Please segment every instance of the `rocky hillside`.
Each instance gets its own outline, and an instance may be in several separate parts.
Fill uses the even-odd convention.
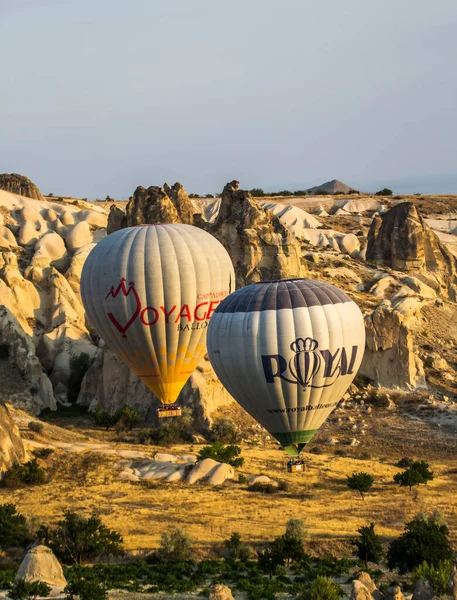
[[[15,194],[29,198],[41,200],[42,196],[38,188],[31,180],[24,176],[15,173],[7,174],[9,173],[0,174],[0,190],[2,190]]]
[[[415,203],[371,197],[289,199],[289,204],[264,199],[258,202],[234,181],[226,185],[221,198],[191,201],[181,184],[137,188],[128,203],[114,203],[109,212],[98,205],[75,200],[52,202],[0,191],[0,372],[3,383],[0,398],[34,413],[71,401],[113,412],[126,403],[137,409],[153,424],[158,401],[97,336],[86,319],[79,296],[80,275],[84,261],[93,246],[109,232],[140,223],[171,222],[191,223],[208,231],[223,243],[234,261],[238,286],[261,280],[306,276],[333,282],[351,294],[366,315],[367,347],[361,371],[375,385],[410,390],[428,386],[432,393],[454,394],[457,330],[454,324],[456,271],[452,245],[439,240],[434,231],[445,229],[453,239],[452,215],[428,213],[426,221],[419,216]],[[212,412],[231,401],[214,374],[208,361],[204,359],[185,387],[178,402],[192,408],[197,427],[205,428]],[[75,374],[82,363],[88,369],[82,383]]]

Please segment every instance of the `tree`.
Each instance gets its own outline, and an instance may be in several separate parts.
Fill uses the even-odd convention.
[[[413,520],[405,524],[405,530],[400,536],[392,541],[389,547],[387,555],[387,562],[389,569],[397,568],[401,574],[417,569],[425,560],[429,565],[437,566],[440,562],[450,560],[453,554],[448,537],[449,531],[447,525],[437,522],[432,514],[429,518],[418,514]]]
[[[45,545],[49,546],[60,560],[67,564],[80,563],[95,559],[103,553],[114,556],[123,554],[123,538],[119,533],[106,527],[98,516],[94,515],[88,518],[78,513],[67,510],[63,514],[63,518],[57,524],[55,528],[49,528],[42,525],[37,532],[37,536]]]
[[[338,600],[344,595],[340,587],[336,584],[329,578],[322,576],[318,576],[314,582],[311,588],[310,595],[310,600]]]
[[[251,196],[256,197],[263,197],[266,195],[263,189],[259,188],[254,188],[250,190],[250,192]]]
[[[424,461],[417,461],[404,471],[395,475],[393,479],[401,487],[409,487],[410,492],[412,487],[417,485],[424,484],[434,479],[434,474],[430,469],[429,464]]]
[[[302,544],[304,543],[308,536],[308,531],[307,531],[304,519],[298,519],[290,518],[286,525],[286,529],[285,536],[289,539],[294,539],[298,541]]]
[[[365,567],[368,568],[368,561],[378,564],[381,560],[384,554],[384,551],[379,537],[374,530],[374,523],[372,523],[368,526],[362,526],[356,531],[360,534],[358,538],[355,538],[350,542],[355,546],[354,555],[365,563]]]
[[[238,532],[234,532],[228,540],[225,540],[224,545],[229,551],[230,558],[243,560],[247,560],[252,554],[252,550],[249,546],[242,542],[240,534]]]
[[[293,537],[289,537],[285,534],[273,540],[270,546],[274,556],[276,557],[278,565],[286,563],[289,567],[293,563],[299,562],[306,557],[306,553],[304,551],[302,542],[298,539]]]
[[[258,561],[258,567],[272,579],[276,572],[279,566],[284,565],[284,559],[276,553],[271,546],[270,546],[261,551],[257,551]]]
[[[354,473],[346,478],[347,483],[347,487],[352,490],[359,492],[364,501],[364,494],[370,490],[374,482],[374,478],[369,474],[365,472],[357,472],[359,473]]]
[[[38,597],[48,597],[51,591],[51,587],[44,582],[38,581],[29,582],[24,579],[19,579],[13,583],[7,596],[12,600],[34,600]]]
[[[87,576],[70,579],[64,591],[66,592],[66,600],[76,600],[77,597],[80,600],[106,600],[108,596],[106,585],[98,580],[96,576],[87,578]]]
[[[225,443],[234,443],[238,441],[239,437],[238,430],[236,425],[231,419],[227,418],[220,418],[215,420],[211,428],[210,434],[213,441],[217,441]]]
[[[172,561],[182,561],[191,560],[193,553],[193,541],[185,531],[179,528],[175,528],[169,531],[166,531],[161,534],[161,541],[157,554],[159,558]]]
[[[15,505],[11,503],[0,504],[0,550],[4,550],[13,546],[26,546],[30,539],[26,518],[22,514],[18,513]]]
[[[384,188],[375,193],[376,196],[390,196],[394,193],[388,188]]]
[[[135,427],[142,423],[142,417],[140,413],[136,410],[126,407],[116,413],[117,421],[116,427],[118,431],[126,430],[131,431]]]
[[[219,462],[226,463],[236,468],[241,467],[244,463],[244,458],[240,457],[241,449],[239,446],[233,445],[224,446],[223,442],[215,442],[210,446],[206,446],[200,450],[197,459],[199,461],[207,458],[211,458]]]
[[[200,198],[200,195],[196,193],[190,193],[189,196],[189,198],[193,199]]]

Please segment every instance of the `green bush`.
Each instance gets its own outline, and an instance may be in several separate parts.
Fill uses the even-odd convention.
[[[101,411],[98,407],[97,410],[93,414],[93,419],[96,426],[105,428],[107,430],[116,425],[119,419],[118,413],[112,414],[105,411]]]
[[[170,446],[174,444],[187,443],[192,441],[193,437],[193,419],[191,409],[183,407],[181,416],[170,419],[164,419],[159,428],[142,431],[139,437],[139,443],[144,444],[148,444],[164,446]]]
[[[130,431],[135,427],[141,424],[143,419],[140,413],[136,410],[127,407],[123,407],[117,414],[118,417],[116,425],[116,431],[123,431],[125,430]]]
[[[449,530],[447,526],[436,520],[435,516],[426,517],[420,514],[405,525],[405,530],[400,536],[391,542],[387,555],[387,564],[390,569],[398,569],[401,574],[416,569],[424,562],[431,566],[437,567],[438,563],[452,559],[452,549],[448,538]]]
[[[415,461],[411,466],[401,473],[394,474],[394,481],[401,487],[408,487],[411,492],[412,487],[417,485],[424,484],[434,479],[434,474],[430,469],[430,465],[424,461]]]
[[[18,513],[15,505],[11,503],[7,503],[5,504],[0,504],[0,550],[4,550],[13,546],[22,546],[24,547],[29,543],[30,539],[29,531],[26,518],[22,514]]]
[[[414,582],[421,578],[427,580],[431,585],[436,595],[441,596],[446,595],[448,591],[448,582],[453,570],[453,563],[450,559],[437,564],[436,566],[430,565],[425,561],[415,570],[413,577]]]
[[[358,529],[359,537],[355,538],[351,541],[355,548],[354,553],[355,556],[364,562],[366,568],[368,568],[368,562],[372,562],[378,564],[381,560],[384,554],[381,542],[379,537],[374,530],[374,523],[372,523],[368,526],[363,526]]]
[[[36,458],[35,458],[22,465],[15,466],[8,470],[1,481],[1,486],[9,488],[21,487],[25,485],[39,485],[44,483],[46,478],[45,470],[40,466]]]
[[[207,194],[206,193],[205,198],[214,198],[214,195],[212,194]]]
[[[311,587],[310,594],[310,600],[339,600],[344,594],[341,588],[336,584],[328,577],[318,576]]]
[[[403,457],[397,464],[396,462],[396,466],[403,469],[407,469],[413,465],[414,464],[414,460],[408,457]]]
[[[0,569],[0,590],[3,590],[8,589],[12,586],[15,576],[16,572],[16,568],[15,570],[11,569],[5,569],[7,570]]]
[[[75,600],[77,597],[80,600],[107,600],[108,595],[106,586],[96,578],[85,578],[81,577],[70,581],[69,581],[65,589],[66,596],[66,600]]]
[[[373,486],[374,480],[373,476],[365,472],[358,472],[346,477],[347,487],[350,489],[359,492],[364,501],[364,494],[368,492],[371,488]]]
[[[285,535],[288,539],[292,540],[296,540],[303,544],[308,537],[308,533],[304,519],[299,519],[291,518],[286,524],[286,530]]]
[[[206,446],[200,450],[197,460],[200,461],[207,458],[210,458],[219,462],[228,464],[236,468],[241,467],[244,463],[244,458],[240,457],[241,451],[241,447],[234,445],[230,445],[224,446],[223,442],[215,442],[210,446]]]
[[[273,483],[263,482],[256,482],[248,487],[248,491],[252,492],[256,492],[266,494],[276,494],[279,490],[279,486],[274,485]]]
[[[91,364],[91,360],[89,354],[83,352],[79,356],[75,356],[70,359],[70,374],[67,385],[67,397],[70,402],[76,402],[80,391],[83,378]]]
[[[43,431],[44,427],[43,423],[42,423],[38,421],[30,421],[28,424],[28,429],[33,432],[36,433],[40,433]]]
[[[394,193],[388,188],[384,188],[375,193],[376,196],[390,196]]]
[[[242,561],[248,560],[252,554],[252,549],[244,543],[242,542],[240,534],[238,532],[234,532],[229,539],[224,542],[225,547],[229,550],[229,557],[232,559],[238,559]]]
[[[246,484],[248,480],[246,476],[245,475],[240,473],[238,476],[238,483],[242,484]]]
[[[231,419],[225,418],[220,418],[215,420],[211,428],[210,433],[211,441],[216,442],[231,443],[235,443],[239,441],[239,435],[237,427],[235,423]]]
[[[106,527],[96,515],[87,518],[80,514],[68,510],[63,512],[63,517],[53,529],[41,525],[37,532],[37,536],[43,544],[49,546],[60,560],[67,564],[80,563],[95,559],[102,554],[117,556],[123,553],[122,536],[117,532]]]
[[[38,597],[48,597],[51,591],[51,587],[45,583],[38,581],[28,582],[23,579],[19,579],[13,583],[7,596],[13,600],[28,600],[26,599],[34,600]]]
[[[190,193],[189,196],[189,198],[193,199],[200,198],[200,195],[196,193]]]
[[[259,188],[254,188],[250,190],[250,192],[251,196],[256,197],[262,197],[266,196],[266,195],[263,189]]]
[[[180,528],[176,528],[161,533],[161,539],[159,548],[157,552],[158,557],[164,560],[173,561],[186,561],[191,559],[193,554],[193,542],[189,535],[185,531]]]
[[[54,453],[54,448],[51,448],[48,447],[44,448],[39,448],[35,449],[32,453],[36,458],[47,459],[50,455]]]

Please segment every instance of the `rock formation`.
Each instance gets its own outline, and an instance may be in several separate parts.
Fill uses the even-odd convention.
[[[209,600],[234,600],[234,598],[231,589],[227,586],[223,584],[213,584],[210,589]]]
[[[367,261],[399,271],[409,271],[429,273],[433,273],[438,280],[442,280],[449,291],[451,299],[456,299],[455,285],[457,281],[457,260],[450,251],[439,239],[418,213],[413,203],[405,202],[396,205],[381,216],[375,216],[373,220],[369,231],[366,257]]]
[[[17,572],[15,580],[23,579],[28,582],[40,581],[49,585],[62,588],[66,586],[67,582],[60,564],[56,557],[50,548],[42,545],[38,545],[33,547],[28,551]]]
[[[0,477],[5,472],[15,465],[23,463],[26,459],[27,455],[18,429],[11,416],[6,405],[0,401]]]
[[[350,600],[374,600],[373,596],[367,587],[360,581],[356,579],[353,582],[351,591]]]
[[[125,218],[114,205],[111,209],[108,224],[108,231],[114,231],[118,228],[146,224],[180,222],[204,228],[221,242],[229,253],[234,264],[238,287],[258,281],[304,276],[305,270],[301,263],[301,247],[298,241],[277,216],[268,210],[263,210],[257,201],[246,191],[240,190],[238,182],[234,181],[225,186],[219,206],[219,212],[212,223],[208,222],[197,212],[180,183],[176,183],[172,188],[165,183],[164,188],[152,186],[147,189],[138,187],[126,207]]]
[[[411,389],[426,387],[423,364],[415,352],[413,335],[408,325],[408,318],[388,302],[383,302],[370,314],[365,317],[366,337],[366,348],[360,371],[374,381],[377,385],[390,388]]]
[[[98,407],[101,411],[113,413],[125,406],[138,410],[142,415],[145,421],[152,424],[158,424],[156,410],[161,404],[152,392],[144,385],[121,359],[109,349],[100,349],[93,364],[89,369],[83,381],[78,399],[79,404],[90,406],[91,411]],[[232,398],[217,379],[207,358],[204,358],[185,385],[178,398],[178,402],[180,406],[191,408],[196,429],[203,431],[207,429],[210,423],[210,416],[218,407],[226,405],[232,402]]]
[[[412,600],[432,600],[435,596],[434,590],[430,584],[426,579],[419,578],[415,584]]]
[[[295,277],[301,277],[305,275],[305,269],[301,262],[301,247],[297,239],[291,233],[271,211],[263,210],[249,192],[239,189],[238,181],[231,181],[223,190],[219,212],[213,224],[204,225],[196,219],[195,225],[202,225],[224,245],[231,257],[234,265],[237,283],[237,288],[254,282]]]
[[[9,173],[0,174],[0,189],[4,190],[8,192],[29,198],[32,198],[42,200],[43,198],[37,186],[28,178],[22,175],[14,173],[8,174]]]

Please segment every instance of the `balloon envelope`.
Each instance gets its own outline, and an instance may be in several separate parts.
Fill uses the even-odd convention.
[[[234,292],[219,305],[209,325],[207,341],[209,358],[218,377],[232,396],[292,454],[297,454],[310,440],[336,406],[355,376],[362,360],[365,343],[365,329],[362,315],[357,305],[343,292],[334,286],[324,282],[305,279],[295,279],[253,284]]]
[[[161,224],[126,228],[109,235],[96,245],[86,259],[81,278],[81,295],[85,310],[98,333],[112,350],[117,353],[165,405],[174,403],[186,381],[206,352],[206,334],[209,321],[219,303],[233,290],[235,279],[232,262],[224,247],[212,236],[203,230],[192,226],[180,224]]]

